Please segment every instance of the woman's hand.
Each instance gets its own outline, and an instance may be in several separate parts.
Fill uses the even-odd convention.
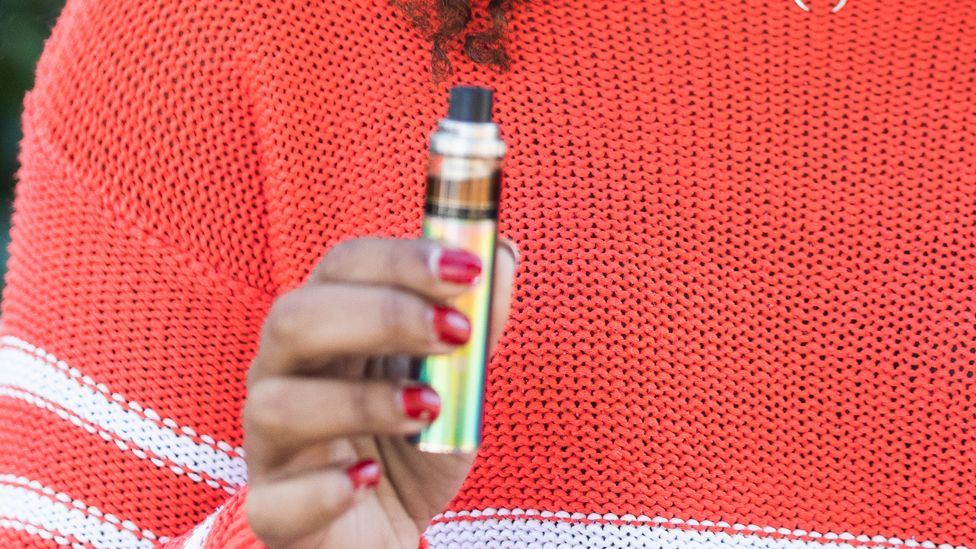
[[[423,428],[438,415],[439,399],[434,390],[406,379],[411,357],[449,352],[468,339],[468,320],[445,303],[469,289],[481,270],[476,256],[428,240],[358,239],[341,243],[328,252],[303,286],[280,297],[273,305],[264,325],[259,349],[249,373],[244,425],[249,487],[246,509],[250,527],[270,548],[415,548],[429,521],[457,492],[474,456],[422,454],[405,439]],[[514,244],[504,241],[497,248],[490,345],[493,350],[507,318],[516,261]]]

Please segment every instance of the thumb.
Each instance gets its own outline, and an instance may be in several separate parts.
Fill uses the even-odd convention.
[[[489,356],[493,353],[506,324],[509,314],[513,290],[513,286],[519,253],[516,244],[507,238],[499,238],[495,252],[495,265],[494,270],[491,321],[489,332]]]

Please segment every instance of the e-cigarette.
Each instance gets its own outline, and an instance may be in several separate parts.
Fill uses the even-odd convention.
[[[492,90],[478,87],[460,86],[451,90],[447,117],[441,120],[431,139],[423,235],[452,247],[462,248],[479,256],[483,267],[482,277],[473,288],[451,303],[468,317],[471,323],[470,340],[450,354],[425,357],[419,361],[417,378],[437,391],[441,399],[441,410],[437,419],[413,440],[422,451],[439,453],[474,452],[480,445],[488,346],[499,198],[501,187],[501,161],[507,147],[499,137],[499,128],[492,120]]]

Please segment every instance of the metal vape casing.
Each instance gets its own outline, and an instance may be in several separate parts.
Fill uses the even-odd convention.
[[[466,315],[472,324],[469,342],[447,355],[431,355],[420,360],[415,377],[437,391],[441,399],[441,410],[437,419],[413,440],[422,451],[441,453],[474,452],[480,445],[488,349],[499,197],[501,189],[501,163],[506,147],[499,137],[499,127],[490,120],[491,91],[482,88],[459,87],[452,89],[448,117],[440,121],[431,141],[423,233],[425,237],[440,241],[449,247],[462,248],[479,256],[483,266],[481,278],[469,291],[450,303]]]

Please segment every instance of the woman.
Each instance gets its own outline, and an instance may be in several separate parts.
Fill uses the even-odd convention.
[[[4,547],[63,545],[106,547],[415,547],[423,532],[430,547],[959,547],[976,545],[976,479],[972,461],[976,291],[976,108],[976,15],[960,0],[857,0],[842,7],[790,0],[717,2],[475,2],[469,13],[464,2],[391,5],[375,2],[71,0],[53,32],[26,103],[23,151],[4,310],[0,405],[0,538]],[[438,305],[465,291],[480,267],[469,256],[419,239],[427,136],[443,111],[448,84],[477,82],[496,88],[496,112],[510,147],[499,231],[522,251],[519,261],[502,246],[483,447],[476,458],[419,455],[401,441],[437,413],[437,397],[418,385],[363,374],[412,354],[444,352],[467,338],[466,320]]]

